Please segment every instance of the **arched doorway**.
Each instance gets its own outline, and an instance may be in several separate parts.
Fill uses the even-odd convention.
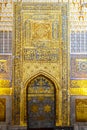
[[[56,95],[55,86],[53,82],[48,78],[43,75],[40,75],[36,77],[28,83],[27,88],[27,92],[26,90],[27,94],[27,121],[28,129],[45,129],[45,130],[47,129],[45,128],[50,129],[54,128],[55,124],[55,118],[56,112],[54,111],[56,111],[55,107],[56,107],[55,101]]]

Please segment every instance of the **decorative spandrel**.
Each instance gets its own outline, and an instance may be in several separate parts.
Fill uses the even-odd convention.
[[[55,93],[56,95],[55,90],[55,85],[47,78],[42,75],[40,75],[34,79],[30,82],[29,83],[27,87],[28,87],[27,98],[27,102],[28,106],[27,107],[28,115],[27,120],[28,118],[28,124],[29,128],[39,128],[54,127],[55,125]]]

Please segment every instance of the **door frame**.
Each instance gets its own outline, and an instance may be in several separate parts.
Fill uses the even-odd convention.
[[[27,130],[53,130],[53,129],[56,125],[56,87],[54,82],[50,79],[48,79],[50,78],[42,74],[41,74],[39,75],[38,75],[34,78],[29,81],[27,85],[26,92],[26,104],[27,112],[26,110],[27,118]],[[45,128],[29,128],[29,123],[28,116],[29,118],[28,113],[28,84],[35,79],[40,76],[41,76],[41,75],[47,79],[51,82],[53,83],[54,89],[54,97],[53,95],[54,99],[54,126],[53,127]]]

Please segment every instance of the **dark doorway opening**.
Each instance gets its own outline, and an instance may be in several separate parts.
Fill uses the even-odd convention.
[[[56,99],[56,92],[54,83],[48,78],[42,75],[40,75],[30,81],[27,87],[27,91],[26,89],[27,95],[26,93],[27,97],[27,125],[28,130],[53,130],[53,129],[55,125],[56,105],[55,103]]]

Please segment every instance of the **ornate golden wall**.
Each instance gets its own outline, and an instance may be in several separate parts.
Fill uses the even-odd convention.
[[[19,2],[21,3],[14,3],[14,48],[13,46],[14,52],[13,51],[14,58],[13,79],[14,92],[14,96],[13,103],[14,101],[13,110],[13,123],[17,125],[17,124],[26,125],[26,89],[29,82],[35,77],[41,74],[42,74],[47,77],[54,82],[54,83],[56,87],[56,125],[68,125],[69,123],[69,105],[68,98],[69,100],[68,93],[68,54],[68,17],[67,12],[68,14],[68,8],[67,4],[53,4],[42,3],[23,3]]]
[[[69,51],[71,41],[67,42],[67,32],[69,31],[69,39],[73,31],[76,35],[78,31],[80,37],[82,32],[84,33],[84,37],[86,37],[87,25],[87,13],[86,4],[87,0],[84,1],[84,4],[78,0],[73,2],[72,0],[68,1],[69,0],[63,0],[63,2],[67,2],[69,4],[70,12],[68,13],[67,5],[63,3],[57,6],[50,4],[33,3],[33,0],[31,4],[25,3],[14,3],[14,14],[15,18],[14,25],[14,33],[15,31],[13,42],[13,54],[14,58],[13,69],[13,86],[11,83],[11,73],[12,69],[11,65],[12,59],[12,55],[0,54],[0,99],[5,98],[6,100],[6,106],[10,108],[9,111],[6,109],[7,114],[6,117],[7,122],[9,123],[9,119],[7,117],[9,118],[9,114],[11,109],[10,98],[8,101],[8,97],[11,98],[12,92],[12,85],[14,88],[14,99],[15,99],[13,107],[13,120],[14,124],[26,125],[26,88],[28,83],[36,76],[42,74],[48,77],[53,81],[56,87],[57,94],[57,98],[56,105],[57,103],[56,112],[57,119],[56,121],[56,125],[78,124],[83,123],[81,117],[81,111],[77,111],[80,106],[85,118],[83,119],[87,118],[85,115],[86,107],[82,107],[82,104],[87,104],[83,102],[87,99],[87,60],[86,47],[84,46],[85,53],[73,54]],[[0,3],[0,11],[1,15],[0,20],[0,31],[12,31],[13,21],[12,23],[13,17],[13,11],[12,1],[4,1]],[[69,17],[69,30],[67,30],[67,14]],[[82,103],[78,106],[77,100]],[[81,4],[83,4],[82,9],[80,11]],[[79,42],[82,40],[80,39],[77,41]],[[83,43],[85,41],[83,37]],[[74,49],[77,45],[76,43]],[[6,121],[3,122],[6,123]]]

